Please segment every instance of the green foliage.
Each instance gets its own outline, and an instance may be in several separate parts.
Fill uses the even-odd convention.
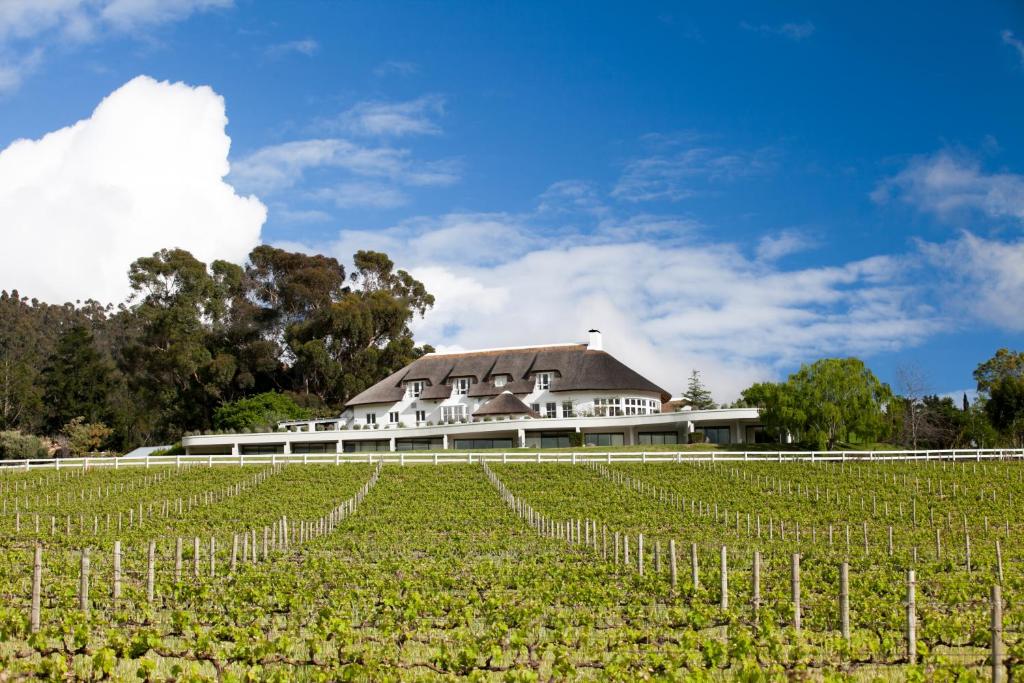
[[[75,418],[80,417],[89,422],[109,420],[111,416],[110,401],[117,387],[116,370],[111,359],[99,351],[92,333],[84,324],[74,324],[59,336],[55,349],[42,373],[46,411],[46,428],[51,434],[56,433],[65,425]]]
[[[979,394],[984,397],[988,396],[1000,379],[1024,376],[1024,352],[1014,351],[1004,348],[999,348],[993,357],[978,365],[973,374]]]
[[[62,429],[62,434],[67,438],[67,445],[72,454],[80,456],[101,450],[108,441],[113,432],[111,428],[100,422],[85,422],[84,417],[78,416],[69,421]]]
[[[713,399],[710,391],[704,385],[702,381],[698,370],[692,370],[687,389],[682,398],[695,410],[703,410],[716,408],[717,406]]]
[[[989,390],[990,396],[985,405],[985,412],[993,426],[1004,433],[1017,446],[1024,444],[1024,376],[1007,375],[1000,378],[991,385]]]
[[[225,404],[216,409],[213,418],[214,427],[218,429],[255,430],[284,420],[309,419],[309,411],[298,405],[292,397],[276,392],[265,392],[254,396]]]
[[[822,359],[810,365],[804,365],[784,383],[762,383],[754,385],[743,392],[743,401],[761,408],[763,425],[774,436],[781,439],[787,432],[799,441],[821,448],[831,448],[839,441],[871,441],[884,436],[888,425],[886,411],[892,401],[892,392],[858,358]]]
[[[35,459],[48,457],[48,451],[43,441],[37,437],[17,431],[0,431],[0,460],[23,459]]]

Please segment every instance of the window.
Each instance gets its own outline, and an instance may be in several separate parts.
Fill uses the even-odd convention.
[[[312,443],[293,443],[291,449],[292,453],[297,454],[315,454],[336,453],[336,444],[333,442],[314,442]]]
[[[546,403],[545,416],[551,418],[557,417],[557,403],[553,402]]]
[[[454,395],[467,395],[470,387],[470,379],[466,378],[460,378],[455,380],[454,385]]]
[[[504,387],[507,383],[507,376],[503,375],[496,375],[493,379],[494,387],[499,388]]]
[[[283,454],[283,445],[265,445],[253,444],[251,445],[242,445],[240,451],[244,455],[258,455]]]
[[[535,413],[539,415],[540,413],[540,405],[535,403],[534,403],[530,405],[531,410]]]
[[[542,433],[540,436],[540,448],[568,448],[570,445],[570,438],[568,433]]]
[[[350,441],[343,442],[343,449],[345,453],[360,452],[390,451],[390,442],[378,440],[376,441]]]
[[[679,444],[677,432],[640,432],[638,435],[638,443],[641,445],[652,445]]]
[[[627,398],[624,401],[624,413],[627,415],[648,415],[649,407],[647,399]]]
[[[624,435],[621,433],[615,433],[611,434],[585,434],[585,445],[590,446],[620,446],[624,444]]]
[[[398,411],[389,412],[389,420],[388,420],[390,424],[397,424],[399,421],[400,415]]]
[[[572,401],[564,401],[562,404],[562,417],[575,417],[574,406]]]
[[[366,416],[366,424],[376,424],[376,417],[375,413],[367,413]]]
[[[701,428],[698,430],[703,432],[705,437],[705,441],[717,444],[725,444],[730,442],[730,428],[727,426],[714,426]]]
[[[442,406],[442,419],[445,421],[457,421],[464,417],[466,406],[462,405],[452,405],[448,406]]]
[[[551,374],[549,373],[537,373],[535,380],[535,391],[543,391],[548,390],[550,386]]]
[[[415,414],[416,415],[416,419],[417,425],[426,421],[426,410],[417,410]]]
[[[406,396],[409,398],[418,398],[422,393],[424,386],[424,381],[412,381],[407,383],[407,389]]]
[[[395,445],[396,451],[429,450],[440,449],[442,442],[438,439],[396,439]]]
[[[598,416],[615,416],[623,414],[620,404],[620,398],[595,398],[594,403],[594,413]]]
[[[462,450],[472,450],[502,448],[513,448],[513,441],[511,438],[497,438],[493,439],[454,439],[454,448]]]

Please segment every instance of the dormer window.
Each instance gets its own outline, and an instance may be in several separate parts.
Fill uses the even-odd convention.
[[[453,393],[456,395],[467,395],[470,387],[470,378],[458,378],[453,382],[454,389]]]
[[[535,377],[535,390],[540,391],[548,390],[550,386],[551,373],[538,373]]]
[[[504,387],[507,383],[507,379],[508,379],[506,375],[498,375],[493,378],[494,387],[499,388]]]
[[[409,398],[419,398],[424,388],[424,381],[409,381],[406,386],[406,396]]]

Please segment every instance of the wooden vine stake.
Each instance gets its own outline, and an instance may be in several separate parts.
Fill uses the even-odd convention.
[[[991,591],[991,643],[992,679],[993,683],[1000,683],[1004,680],[1003,663],[1004,658],[1003,643],[1003,631],[1001,587],[993,584]]]
[[[728,609],[728,554],[726,545],[722,545],[720,559],[720,586],[721,596],[720,607],[723,611]]]
[[[90,566],[89,547],[84,547],[81,552],[80,567],[79,598],[79,607],[81,611],[87,614],[89,610],[89,580]]]
[[[848,642],[850,639],[849,602],[849,583],[848,578],[849,570],[849,566],[848,562],[842,562],[840,568],[840,593],[839,597],[840,607],[840,621],[842,638]]]
[[[670,539],[669,544],[669,556],[670,578],[670,583],[672,591],[675,592],[677,588],[677,582],[678,578],[677,573],[676,545],[674,539]]]
[[[794,610],[793,620],[793,624],[796,631],[801,631],[800,568],[800,556],[797,552],[792,555],[791,574],[791,588],[792,602]]]
[[[914,570],[909,570],[907,576],[907,611],[906,628],[907,646],[908,650],[907,655],[908,661],[911,665],[916,664],[917,655],[916,640],[916,579]]]
[[[698,589],[700,584],[699,579],[699,571],[697,551],[697,543],[691,543],[691,576],[693,588]]]
[[[147,600],[150,604],[154,601],[155,593],[155,566],[156,542],[151,540],[148,547],[147,568]]]
[[[42,545],[37,543],[34,550],[32,592],[30,620],[31,628],[31,633],[37,633],[40,627],[41,588],[42,568]]]
[[[752,606],[756,617],[759,611],[761,600],[760,582],[761,566],[761,556],[760,551],[755,550],[753,556],[752,579]]]

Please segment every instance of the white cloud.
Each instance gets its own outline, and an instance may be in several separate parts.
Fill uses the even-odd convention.
[[[805,234],[797,230],[787,229],[773,235],[766,235],[759,241],[756,251],[757,259],[761,261],[772,261],[796,253],[808,250],[816,246],[817,242]]]
[[[17,140],[0,153],[0,213],[3,217],[5,250],[0,251],[0,287],[54,302],[90,297],[105,301],[119,301],[128,294],[127,268],[132,261],[166,247],[182,247],[206,262],[219,258],[241,262],[258,241],[267,210],[256,197],[240,197],[226,181],[230,140],[225,131],[227,121],[223,99],[211,89],[138,77],[107,96],[88,118],[34,140]]]
[[[382,77],[390,75],[405,76],[410,76],[418,73],[419,67],[416,63],[407,61],[393,60],[389,60],[380,64],[373,69],[373,74],[378,77]]]
[[[320,46],[318,42],[310,37],[305,39],[297,40],[280,43],[269,46],[266,50],[267,55],[272,58],[280,58],[290,54],[299,54],[307,56],[312,56],[318,51]]]
[[[741,22],[741,27],[746,30],[766,34],[781,36],[796,41],[802,40],[811,36],[816,32],[816,26],[810,21],[806,21],[798,22],[789,22],[776,25],[763,24],[757,25],[746,22]]]
[[[663,200],[675,202],[712,191],[713,185],[735,181],[740,178],[767,174],[775,169],[777,152],[772,148],[764,148],[750,152],[735,150],[724,150],[709,146],[694,145],[691,136],[682,141],[659,138],[648,138],[660,147],[670,149],[628,162],[611,193],[612,197],[633,202]],[[681,141],[684,148],[676,151],[670,148],[680,147]]]
[[[915,157],[898,174],[881,182],[870,195],[876,202],[883,203],[895,198],[912,205],[917,209],[948,218],[964,210],[980,211],[990,217],[1024,219],[1024,176],[1011,173],[985,173],[976,159],[943,150],[932,155]]]
[[[357,135],[396,137],[410,135],[437,135],[442,131],[435,119],[443,115],[445,102],[443,98],[437,95],[426,95],[415,99],[403,102],[364,101],[357,104],[326,125]]]
[[[1013,32],[1009,30],[1005,30],[1001,32],[1001,36],[1003,43],[1012,47],[1016,51],[1023,67],[1024,65],[1024,42],[1017,38]]]
[[[217,8],[227,8],[233,6],[233,0],[0,0],[0,92],[8,92],[17,88],[28,74],[38,66],[45,51],[51,45],[58,45],[63,48],[95,40],[107,34],[131,34],[163,24],[183,20],[195,13]]]
[[[287,142],[262,148],[236,161],[232,167],[231,180],[241,190],[266,194],[283,192],[301,184],[314,185],[300,194],[307,199],[330,201],[340,208],[363,207],[391,208],[406,203],[407,197],[402,188],[447,186],[459,180],[458,164],[452,160],[420,161],[413,158],[409,150],[384,146],[376,147],[367,146],[339,138],[322,138]],[[333,172],[342,176],[337,178],[310,180],[307,176],[317,173]]]
[[[1016,332],[1024,331],[1024,240],[1009,242],[983,238],[965,231],[958,239],[939,244],[920,242],[919,249],[928,263],[943,275],[939,283],[941,296],[956,310],[962,311],[971,319],[980,319],[1000,329]]]
[[[827,354],[863,354],[912,346],[948,324],[935,311],[917,302],[917,290],[903,282],[906,265],[900,258],[879,257],[832,267],[788,269],[745,257],[735,245],[651,239],[639,228],[630,239],[607,242],[599,232],[590,237],[576,232],[550,236],[529,224],[529,218],[503,214],[453,214],[439,218],[408,221],[385,231],[342,231],[335,243],[315,246],[346,261],[359,248],[381,249],[423,281],[438,303],[415,327],[417,339],[441,348],[474,348],[578,340],[593,326],[603,330],[607,347],[621,359],[674,392],[682,391],[691,368],[701,369],[720,400],[730,400],[753,381],[775,377],[800,362]]]

